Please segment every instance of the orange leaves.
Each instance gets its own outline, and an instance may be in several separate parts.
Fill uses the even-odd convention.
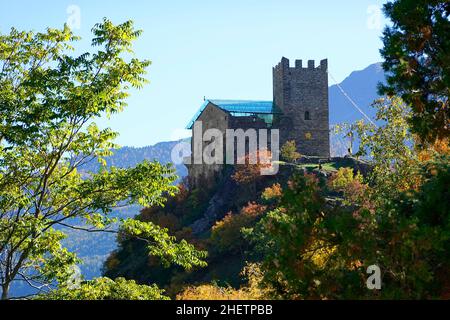
[[[239,184],[248,184],[254,182],[262,177],[261,172],[262,170],[271,168],[271,161],[272,155],[270,151],[266,150],[260,150],[253,154],[247,154],[240,162],[245,163],[236,165],[236,172],[232,175],[232,179]]]
[[[282,195],[282,190],[283,192],[281,185],[278,183],[277,183],[273,185],[272,186],[265,189],[262,194],[262,198],[267,201],[268,201],[280,198]]]
[[[246,206],[241,209],[241,214],[253,217],[256,217],[260,215],[265,212],[267,207],[263,205],[260,205],[254,202],[249,202]]]
[[[419,153],[418,155],[419,161],[424,162],[425,162],[431,159],[433,155],[433,153],[436,153],[440,155],[446,155],[450,154],[450,145],[448,137],[443,139],[436,139],[432,145],[427,148],[422,149]]]
[[[246,207],[242,208],[240,214],[233,214],[230,212],[221,220],[217,222],[212,228],[211,239],[217,246],[219,251],[234,251],[240,249],[244,244],[244,240],[240,229],[247,227],[251,227],[255,222],[258,216],[262,215],[266,210],[266,206],[260,205],[250,201]]]

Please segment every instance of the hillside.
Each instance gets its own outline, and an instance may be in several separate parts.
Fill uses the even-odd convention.
[[[71,231],[67,243],[83,257],[85,261],[81,271],[85,271],[88,278],[99,275],[101,266],[106,256],[117,247],[113,234],[99,235],[86,234]],[[379,63],[368,66],[364,70],[352,72],[340,85],[368,115],[373,115],[375,110],[369,105],[378,97],[376,89],[378,83],[384,80],[384,74]],[[156,160],[162,163],[171,163],[171,154],[172,148],[181,141],[170,141],[139,148],[126,146],[114,151],[114,155],[106,159],[107,166],[126,167],[131,167],[144,160]],[[346,121],[353,122],[362,118],[362,116],[343,95],[335,84],[329,87],[330,111],[330,123],[334,124]],[[331,140],[332,156],[345,155],[347,149],[346,141],[333,135]],[[140,207],[131,207],[116,213],[122,216],[133,216],[139,213]],[[187,175],[187,168],[183,165],[175,165],[177,174],[181,179]],[[83,168],[86,172],[98,170],[100,164],[93,162]],[[93,246],[92,243],[101,244]]]
[[[195,244],[200,248],[207,248],[210,253],[209,266],[206,270],[187,274],[182,272],[177,268],[166,269],[160,266],[157,259],[150,260],[146,257],[144,244],[138,241],[126,240],[121,242],[118,250],[110,256],[105,266],[105,275],[112,277],[123,276],[143,282],[155,282],[167,288],[170,293],[176,293],[179,285],[183,282],[194,283],[198,282],[221,281],[238,286],[241,280],[239,273],[245,260],[257,259],[257,257],[249,257],[245,253],[249,246],[245,242],[232,245],[228,244],[223,248],[224,244],[217,243],[211,233],[211,226],[225,217],[227,213],[237,214],[247,210],[259,210],[251,204],[258,202],[264,189],[276,183],[285,184],[293,169],[289,166],[283,168],[282,173],[275,177],[266,177],[253,186],[240,186],[230,179],[231,172],[212,189],[182,190],[181,195],[170,201],[166,208],[145,208],[138,217],[143,220],[152,221],[166,227],[177,237],[186,239]],[[371,105],[377,97],[377,84],[385,79],[380,64],[373,64],[363,70],[354,72],[341,83],[341,87],[367,115],[374,117],[374,111]],[[354,122],[364,117],[342,93],[338,86],[334,85],[329,88],[330,102],[330,125],[345,122]],[[345,155],[347,148],[346,140],[334,134],[331,139],[332,156]],[[327,170],[336,170],[335,164],[331,164]],[[311,165],[308,170],[314,169],[315,165]],[[207,219],[210,224],[205,225]],[[222,261],[227,261],[225,266]]]
[[[87,234],[81,231],[65,230],[69,234],[65,242],[69,249],[74,251],[84,260],[84,264],[80,266],[82,273],[89,279],[100,275],[102,266],[105,260],[112,251],[118,247],[114,234]],[[384,74],[379,63],[368,66],[363,70],[352,72],[340,85],[367,115],[373,116],[374,112],[370,105],[378,97],[376,88],[378,83],[384,80]],[[139,148],[126,146],[116,150],[111,157],[106,158],[107,166],[113,166],[126,168],[131,167],[144,160],[155,160],[165,164],[171,162],[171,154],[172,148],[181,141],[169,141]],[[363,117],[351,104],[335,84],[329,87],[330,121],[331,125],[343,122],[353,122]],[[341,156],[346,154],[347,142],[339,136],[331,135],[331,156]],[[141,208],[134,206],[113,213],[121,217],[132,217],[138,214]],[[99,170],[100,165],[94,161],[83,167],[85,173]],[[185,165],[176,165],[175,168],[180,180],[188,174]],[[207,208],[199,206],[196,212],[191,213],[191,219]]]
[[[156,283],[174,297],[185,284],[215,283],[232,285],[237,288],[244,281],[240,274],[247,261],[259,261],[260,257],[254,255],[253,245],[240,234],[241,228],[252,228],[258,220],[260,214],[270,207],[270,202],[264,200],[264,193],[276,192],[277,188],[285,188],[293,174],[313,173],[325,183],[339,168],[348,167],[363,173],[370,170],[367,164],[348,158],[335,158],[324,165],[320,171],[317,163],[306,162],[295,164],[282,163],[278,174],[274,176],[251,175],[251,181],[237,178],[236,169],[231,168],[220,178],[213,181],[205,181],[200,185],[209,187],[198,187],[192,190],[182,187],[179,195],[171,199],[164,208],[158,207],[146,208],[136,217],[142,221],[149,221],[167,228],[171,234],[180,239],[185,239],[200,249],[205,249],[209,252],[207,268],[186,272],[177,267],[164,268],[156,257],[148,257],[145,243],[135,239],[120,239],[118,248],[107,260],[105,266],[105,276],[113,278],[121,276],[144,283]],[[330,204],[340,200],[331,192],[327,197]]]

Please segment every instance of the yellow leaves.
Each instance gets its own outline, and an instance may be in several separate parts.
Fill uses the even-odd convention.
[[[297,150],[296,144],[295,140],[291,140],[284,143],[284,144],[281,148],[280,152],[282,159],[283,159],[288,162],[294,162],[301,157],[301,155]]]
[[[283,189],[282,189],[280,184],[279,183],[275,183],[274,185],[265,189],[264,190],[261,197],[265,200],[271,200],[280,198],[283,194]]]
[[[352,191],[357,191],[352,189],[352,185],[356,183],[358,184],[362,184],[363,180],[362,176],[358,171],[355,175],[352,168],[343,167],[345,168],[340,168],[337,172],[332,175],[328,182],[328,184],[333,190],[341,192]]]
[[[321,269],[325,267],[328,260],[337,250],[337,246],[328,244],[322,240],[317,240],[313,242],[302,256],[303,258],[311,261],[317,268]]]
[[[251,227],[254,223],[256,218],[266,210],[266,207],[254,203],[250,203],[242,209],[240,214],[232,214],[230,211],[225,217],[225,218],[219,221],[212,227],[211,240],[217,247],[219,251],[224,251],[235,250],[239,248],[243,245],[244,240],[241,232],[242,228]]]
[[[449,155],[450,153],[450,147],[449,140],[448,138],[445,138],[441,139],[436,139],[433,144],[430,145],[418,151],[418,158],[420,162],[424,162],[428,161],[432,159],[434,155]]]
[[[242,270],[241,275],[246,277],[248,281],[247,284],[238,289],[230,287],[220,287],[214,284],[205,284],[197,286],[191,286],[186,288],[180,293],[176,297],[177,300],[262,300],[268,298],[269,290],[266,288],[262,288],[262,281],[263,273],[261,270],[259,265],[255,263],[248,263]]]
[[[449,139],[447,138],[441,138],[443,139],[438,139],[434,142],[433,149],[433,150],[439,154],[450,154],[450,148]]]
[[[251,300],[251,297],[248,296],[243,292],[234,289],[230,287],[224,288],[213,285],[206,284],[195,287],[187,287],[184,291],[177,295],[176,299],[179,300]]]

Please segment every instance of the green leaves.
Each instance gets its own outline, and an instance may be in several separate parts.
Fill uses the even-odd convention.
[[[412,108],[412,116],[409,120],[412,131],[416,134],[426,143],[432,143],[437,139],[449,138],[450,132],[450,110],[449,106],[450,86],[450,10],[448,0],[419,0],[415,1],[405,0],[395,0],[384,5],[385,14],[393,21],[392,26],[385,29],[383,38],[384,48],[380,51],[385,60],[383,66],[387,74],[387,84],[380,87],[380,92],[384,94],[401,96]]]
[[[188,270],[196,266],[203,267],[207,265],[203,259],[207,257],[207,252],[196,250],[194,246],[183,240],[177,244],[175,237],[168,235],[168,230],[153,224],[132,219],[128,219],[123,221],[121,228],[121,232],[138,238],[139,239],[148,243],[148,249],[150,254],[160,257],[163,263],[167,266],[171,263],[174,263],[183,267]]]
[[[247,235],[254,241],[258,250],[263,257],[262,269],[264,273],[264,282],[267,287],[272,289],[274,297],[291,299],[312,297],[308,294],[314,294],[310,288],[311,284],[321,271],[314,268],[319,255],[309,254],[324,248],[326,252],[333,247],[333,243],[323,242],[328,239],[321,233],[324,200],[318,179],[314,175],[297,173],[292,176],[288,187],[284,190],[279,206],[265,215],[253,230],[246,229]]]
[[[147,81],[144,76],[151,61],[132,58],[127,62],[123,57],[123,53],[132,54],[132,42],[140,35],[141,31],[134,31],[132,21],[116,26],[105,18],[103,23],[96,25],[93,29],[95,36],[93,44],[104,49],[94,53],[84,53],[77,57],[71,57],[66,52],[71,49],[70,43],[79,39],[75,37],[66,25],[63,30],[47,29],[47,33],[19,32],[13,29],[9,35],[0,35],[1,42],[0,53],[0,105],[2,109],[0,117],[1,138],[10,143],[29,143],[36,139],[48,137],[48,130],[57,130],[67,122],[78,127],[93,117],[120,112],[126,104],[125,100],[128,95],[126,91],[129,87],[141,88]]]
[[[282,159],[286,161],[291,163],[295,163],[301,156],[301,154],[297,152],[297,149],[295,140],[290,140],[292,141],[287,141],[281,148],[281,155]]]
[[[417,147],[417,142],[410,129],[409,120],[411,116],[410,106],[406,104],[401,98],[395,97],[380,99],[374,102],[373,107],[377,109],[376,118],[378,126],[367,124],[363,121],[359,121],[353,124],[345,124],[339,129],[346,130],[346,135],[351,138],[358,137],[360,141],[359,149],[355,155],[368,158],[373,163],[374,168],[368,180],[377,186],[374,191],[393,196],[398,190],[409,187],[401,184],[414,184],[416,180],[414,172],[414,165],[418,160],[416,151]],[[388,199],[385,197],[378,197],[379,200]]]
[[[156,162],[152,162],[144,161],[133,168],[125,169],[112,167],[108,170],[103,170],[98,173],[91,175],[91,178],[83,181],[79,184],[75,192],[76,198],[80,199],[80,203],[90,202],[89,208],[93,210],[100,210],[104,213],[108,213],[111,207],[119,205],[123,206],[134,203],[138,203],[143,206],[156,205],[163,205],[167,196],[173,196],[178,189],[171,184],[176,180],[175,172],[170,165],[162,165]]]
[[[122,278],[118,278],[114,281],[106,277],[102,277],[91,281],[82,282],[78,288],[72,288],[62,287],[49,293],[51,294],[38,296],[37,299],[64,300],[169,300],[168,296],[163,296],[164,290],[159,289],[156,285],[138,285],[135,281]]]
[[[62,30],[48,29],[42,33],[11,31],[9,35],[0,35],[0,283],[3,298],[7,298],[10,284],[19,279],[43,291],[56,282],[62,285],[70,275],[71,266],[81,261],[61,246],[65,228],[90,231],[111,231],[117,221],[109,216],[113,208],[135,204],[144,206],[164,205],[166,199],[176,193],[174,169],[169,165],[145,161],[132,168],[107,168],[106,158],[117,146],[113,141],[118,135],[110,129],[99,129],[93,121],[97,117],[122,111],[125,106],[129,87],[141,88],[147,81],[144,77],[150,62],[133,57],[132,43],[142,32],[134,29],[131,20],[117,26],[106,19],[94,26],[92,44],[99,50],[71,57],[72,42],[79,40],[66,25]],[[149,240],[149,252],[161,256],[165,263],[175,263],[184,267],[204,266],[205,253],[197,251],[185,241],[178,242],[163,229],[151,224],[126,221],[119,232]],[[86,290],[99,288],[111,291],[104,296],[115,298],[117,289],[120,297],[130,290],[130,297],[164,298],[156,287],[140,287],[133,283],[100,279],[85,285]],[[98,161],[103,165],[99,172],[83,172],[83,166],[91,161]],[[88,297],[87,293],[80,290],[80,297]]]

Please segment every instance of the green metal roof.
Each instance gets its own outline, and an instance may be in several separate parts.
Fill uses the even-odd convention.
[[[187,126],[187,129],[192,129],[193,124],[198,118],[204,110],[209,103],[210,103],[225,111],[230,113],[235,116],[242,116],[254,114],[277,114],[282,113],[275,106],[272,101],[265,101],[243,100],[219,100],[213,99],[211,100],[206,100],[191,120]]]

